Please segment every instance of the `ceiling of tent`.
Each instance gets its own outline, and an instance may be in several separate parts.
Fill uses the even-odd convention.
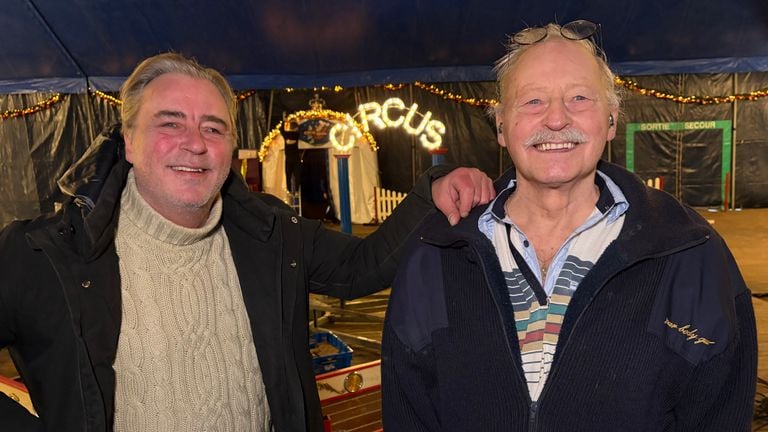
[[[491,65],[502,54],[505,37],[525,27],[554,21],[564,23],[581,17],[601,24],[599,37],[613,67],[620,75],[768,71],[768,0],[553,0],[461,1],[437,0],[288,0],[276,1],[228,0],[6,0],[0,10],[0,93],[43,91],[82,92],[88,87],[114,92],[140,59],[169,49],[196,57],[200,62],[223,71],[236,89],[257,88],[311,87],[325,85],[357,86],[383,83],[471,81],[492,80]]]

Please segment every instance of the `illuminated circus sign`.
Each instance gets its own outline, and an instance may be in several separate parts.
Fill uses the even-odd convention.
[[[424,147],[430,150],[438,149],[442,142],[442,137],[446,131],[446,127],[441,121],[433,119],[430,111],[423,113],[418,112],[418,103],[407,106],[400,98],[391,98],[382,103],[370,102],[359,105],[358,110],[354,117],[349,116],[348,121],[336,124],[330,131],[330,140],[334,147],[340,151],[347,152],[351,149],[357,139],[361,137],[361,132],[355,125],[354,118],[358,119],[363,128],[364,132],[369,132],[373,124],[379,129],[392,128],[401,128],[408,134],[419,136],[419,140]]]

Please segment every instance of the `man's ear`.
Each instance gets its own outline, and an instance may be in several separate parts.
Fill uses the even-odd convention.
[[[616,135],[617,126],[618,120],[618,110],[611,110],[609,116],[608,122],[609,122],[608,132],[606,141],[610,141],[614,139]]]
[[[500,146],[506,148],[506,144],[503,132],[504,127],[503,122],[502,116],[498,112],[495,116],[495,120],[497,133],[497,141]]]
[[[129,130],[123,129],[122,134],[125,145],[125,158],[129,163],[133,164],[133,150],[134,152],[133,145],[132,135]]]

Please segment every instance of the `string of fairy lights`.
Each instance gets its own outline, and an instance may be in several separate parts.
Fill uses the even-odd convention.
[[[650,88],[643,87],[632,79],[616,76],[615,81],[616,85],[637,94],[663,100],[684,104],[710,105],[714,104],[731,103],[738,101],[754,101],[768,97],[768,87],[743,93],[722,96],[700,95],[680,95]],[[486,108],[496,105],[498,101],[491,98],[483,98],[467,97],[441,88],[435,85],[418,82],[414,82],[413,86],[449,101],[481,108]],[[18,109],[10,109],[0,113],[0,119],[4,120],[28,116],[51,108],[61,100],[61,96],[58,92],[50,97],[29,107]],[[89,94],[114,106],[120,106],[123,102],[115,97],[95,89],[90,89]],[[257,90],[249,90],[236,94],[237,101],[241,102],[257,94]],[[342,86],[315,87],[312,91],[330,91],[337,92],[344,91]],[[382,88],[392,91],[399,90],[409,85],[407,84],[384,84]],[[284,92],[293,92],[298,90],[293,88],[284,88]]]
[[[9,109],[0,113],[0,119],[4,120],[27,116],[48,109],[60,101],[60,94],[56,93],[50,97],[29,107],[18,109]]]
[[[676,95],[653,89],[643,88],[636,82],[628,78],[616,77],[615,80],[616,84],[635,93],[641,94],[641,95],[654,97],[658,99],[668,100],[684,104],[695,104],[704,105],[730,103],[737,101],[753,101],[768,97],[768,88],[726,96],[699,96],[695,95],[689,96]]]

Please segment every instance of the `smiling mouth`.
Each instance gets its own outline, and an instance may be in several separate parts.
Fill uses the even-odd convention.
[[[533,146],[536,150],[541,151],[567,150],[573,149],[577,143],[571,142],[566,142],[562,143],[546,143],[536,144]]]
[[[180,172],[201,173],[202,173],[206,170],[202,168],[197,168],[181,166],[171,166],[170,168],[175,171]]]

